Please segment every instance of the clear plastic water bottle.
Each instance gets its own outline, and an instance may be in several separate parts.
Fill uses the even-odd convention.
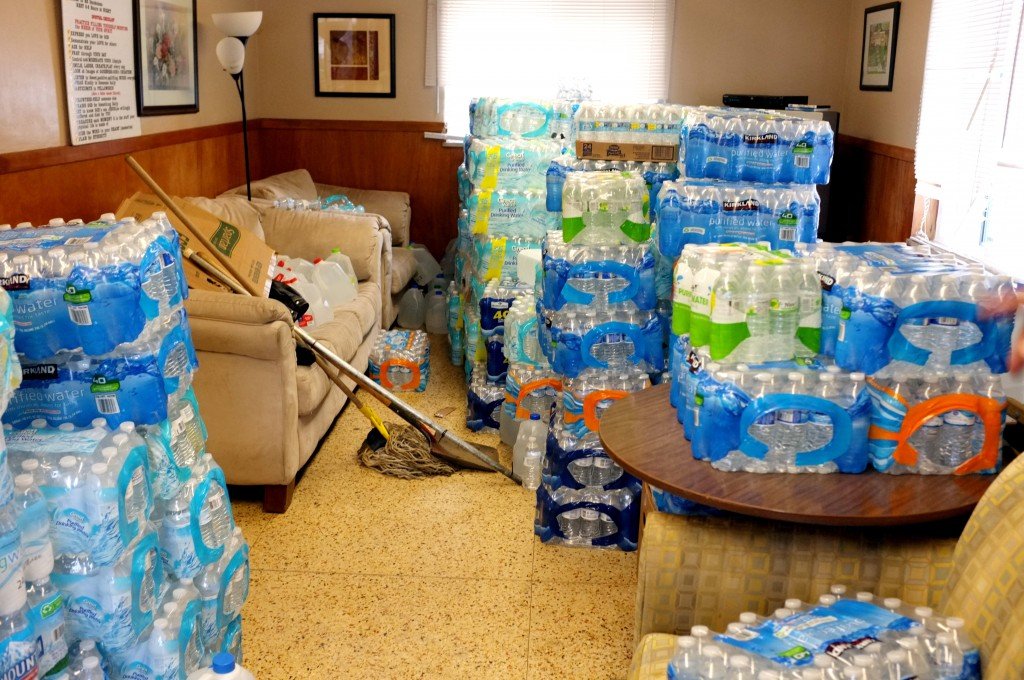
[[[986,373],[977,377],[977,391],[980,396],[993,400],[1005,408],[1006,398],[1002,385],[1002,379],[1000,375]],[[980,451],[986,436],[985,423],[977,417],[972,438],[972,451]]]
[[[769,360],[771,353],[770,345],[771,325],[769,316],[770,302],[770,296],[767,287],[767,276],[765,267],[758,265],[748,265],[743,290],[745,297],[746,326],[750,336],[746,343],[746,350],[743,354],[743,360],[752,363],[759,363]]]
[[[730,677],[726,657],[721,647],[715,644],[708,644],[703,646],[701,653],[701,674],[702,680],[724,680]]]
[[[964,665],[964,656],[953,634],[948,632],[940,632],[935,637],[935,649],[933,655],[936,674],[941,678],[960,678]]]
[[[820,280],[818,276],[814,260],[810,259],[798,260],[799,300],[799,319],[796,338],[794,345],[794,354],[798,357],[815,357],[821,349],[822,317],[822,304],[823,300]]]
[[[938,454],[938,446],[943,420],[942,414],[926,419],[911,436],[910,443],[918,453],[918,464],[921,472],[934,472]],[[922,377],[922,381],[912,403],[917,404],[923,403],[940,396],[946,393],[941,374],[931,371],[926,371]]]
[[[770,353],[769,360],[778,361],[793,359],[793,344],[798,325],[799,303],[799,292],[789,265],[776,265],[769,268],[767,285],[770,297],[769,304],[770,336]]]
[[[808,415],[808,445],[811,450],[819,448],[830,442],[833,437],[834,425],[830,416],[822,412],[812,410]],[[813,392],[814,396],[830,402],[837,403],[840,392],[836,380],[835,374],[823,372],[818,375],[818,381]]]
[[[671,680],[701,680],[700,669],[700,658],[697,639],[692,636],[682,636],[677,639],[675,653],[669,665],[668,676]]]
[[[741,353],[740,346],[748,335],[745,307],[743,274],[738,263],[730,260],[723,265],[719,276],[714,284],[710,300],[710,336],[709,341],[712,360],[717,361],[735,360]]]
[[[953,470],[975,454],[971,449],[976,417],[972,411],[955,409],[945,412],[942,417],[943,422],[938,440],[936,459],[940,467],[945,470]],[[960,394],[969,394],[973,392],[970,373],[956,372],[953,377],[949,393]]]
[[[795,464],[795,454],[799,451],[809,450],[807,433],[808,421],[808,413],[805,409],[793,408],[776,410],[774,429],[777,434],[774,438],[776,445],[773,449],[769,464],[784,468]],[[798,371],[792,371],[787,374],[785,392],[792,395],[806,394],[804,374]]]

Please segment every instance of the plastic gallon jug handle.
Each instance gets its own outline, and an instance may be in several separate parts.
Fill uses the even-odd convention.
[[[634,348],[629,358],[631,362],[638,363],[641,358],[641,352],[643,347],[641,330],[638,326],[625,322],[615,321],[598,325],[586,333],[581,340],[581,355],[584,363],[588,366],[596,368],[608,368],[608,363],[600,360],[593,356],[592,352],[594,345],[599,344],[602,338],[614,334],[621,334],[626,336],[633,342]]]
[[[627,285],[623,288],[608,294],[608,303],[616,303],[628,301],[635,297],[639,286],[639,278],[634,267],[624,263],[604,260],[584,263],[573,266],[568,272],[566,284],[562,291],[562,296],[566,302],[577,304],[589,304],[594,300],[595,294],[582,291],[573,286],[573,279],[582,278],[586,275],[599,274],[609,274],[626,281]]]
[[[400,359],[388,359],[381,364],[380,371],[380,382],[383,387],[390,390],[395,389],[395,385],[391,381],[388,376],[390,367],[400,367],[407,368],[410,372],[411,377],[407,382],[399,386],[398,389],[403,390],[411,390],[420,383],[420,366],[408,360]]]

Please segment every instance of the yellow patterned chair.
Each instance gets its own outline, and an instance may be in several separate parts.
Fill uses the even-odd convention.
[[[970,636],[980,646],[986,680],[1021,680],[1024,676],[1024,458],[1010,464],[983,496],[956,543],[941,530],[922,536],[921,529],[842,531],[764,523],[739,519],[690,518],[657,513],[648,514],[641,548],[638,585],[637,630],[641,637],[628,678],[632,680],[664,678],[676,636],[698,622],[720,630],[743,610],[772,611],[787,596],[809,600],[823,593],[834,582],[919,604],[935,605],[938,611],[965,618]]]

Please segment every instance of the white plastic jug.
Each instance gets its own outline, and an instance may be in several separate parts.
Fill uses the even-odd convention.
[[[348,275],[338,263],[332,261],[320,260],[315,265],[313,281],[320,289],[328,305],[333,308],[346,304],[356,297],[357,292]]]
[[[442,271],[438,262],[426,248],[425,246],[418,244],[412,244],[409,246],[412,251],[417,263],[417,270],[415,276],[416,285],[424,286],[428,285],[435,276]]]
[[[236,663],[232,654],[221,652],[213,655],[212,664],[209,668],[197,670],[188,676],[188,680],[255,680],[254,674]]]
[[[299,326],[310,329],[333,320],[334,316],[333,311],[326,303],[317,285],[299,276],[294,283],[290,284],[309,304],[309,308],[306,314],[299,321]]]
[[[422,290],[413,286],[404,294],[399,303],[397,322],[401,328],[416,330],[423,327],[425,316],[425,303]]]
[[[441,290],[434,290],[426,303],[425,322],[427,332],[433,334],[445,334],[447,331],[447,304],[444,292]]]
[[[325,260],[329,262],[335,262],[341,266],[343,270],[347,273],[352,283],[353,287],[357,287],[358,281],[350,258],[346,255],[340,252],[340,249],[335,248]]]
[[[306,279],[311,281],[314,273],[314,266],[311,262],[298,258],[290,258],[286,256],[281,256],[280,259],[284,262],[284,266],[299,274]]]

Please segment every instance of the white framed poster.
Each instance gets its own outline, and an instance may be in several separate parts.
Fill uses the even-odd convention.
[[[132,0],[62,0],[62,41],[64,54],[67,106],[71,144],[78,145],[141,135],[141,127],[136,108],[135,91]]]

